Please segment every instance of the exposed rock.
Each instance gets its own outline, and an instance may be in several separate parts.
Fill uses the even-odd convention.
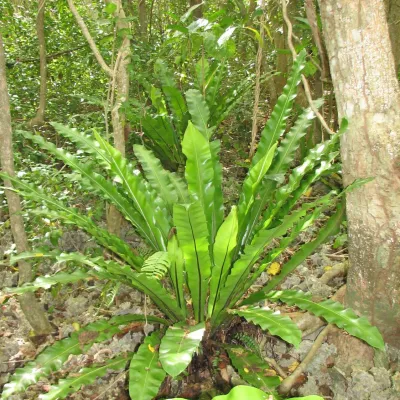
[[[293,288],[295,286],[299,285],[301,282],[301,280],[299,276],[295,275],[289,275],[285,280],[283,284],[282,282],[281,288],[284,289],[284,290]]]
[[[66,300],[65,304],[66,310],[66,316],[69,317],[74,317],[82,314],[83,312],[87,310],[88,306],[88,298],[83,296],[84,295],[80,295],[76,297],[70,297]]]
[[[347,376],[351,376],[352,371],[358,371],[356,370],[367,371],[373,367],[374,349],[362,341],[354,337],[339,329],[335,329],[330,332],[328,338],[328,342],[334,345],[337,350],[337,355],[335,359],[335,366]]]
[[[17,272],[13,273],[10,271],[5,270],[0,272],[0,288],[4,288],[16,286],[18,282],[18,274]]]
[[[64,232],[61,238],[59,239],[58,246],[61,251],[68,252],[83,252],[85,249],[96,246],[95,242],[85,232],[78,230],[74,230],[72,231],[68,231]]]

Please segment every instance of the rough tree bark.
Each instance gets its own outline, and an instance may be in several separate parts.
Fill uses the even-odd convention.
[[[0,158],[2,171],[10,176],[14,176],[14,164],[12,144],[12,134],[10,108],[6,80],[6,70],[5,57],[2,38],[0,33]],[[28,243],[25,232],[23,218],[20,214],[21,210],[20,200],[18,194],[11,190],[5,190],[9,210],[11,230],[16,247],[18,252],[29,251]],[[35,332],[39,335],[48,334],[53,330],[40,303],[38,303],[33,293],[26,293],[19,298],[22,311]],[[24,261],[19,261],[19,285],[32,281],[32,272],[30,264]],[[8,180],[4,180],[5,187],[12,188],[12,183]]]
[[[324,34],[329,57],[331,73],[336,94],[339,116],[349,118],[349,131],[343,136],[341,147],[345,186],[358,178],[375,177],[373,181],[349,194],[347,199],[350,269],[348,277],[347,304],[359,312],[368,316],[372,323],[378,326],[388,344],[400,348],[400,158],[400,95],[383,0],[319,0]]]
[[[44,25],[45,11],[45,0],[38,0],[38,11],[36,23],[36,27],[39,44],[40,74],[40,83],[39,104],[36,115],[29,123],[30,126],[40,125],[44,125],[44,119],[46,103],[47,81],[47,61],[45,37]]]

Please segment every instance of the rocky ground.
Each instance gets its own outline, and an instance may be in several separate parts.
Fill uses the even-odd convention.
[[[5,384],[15,369],[30,360],[47,345],[57,339],[66,337],[75,330],[102,317],[131,313],[144,313],[144,296],[127,287],[121,286],[111,306],[105,306],[100,282],[70,285],[53,295],[49,292],[41,292],[40,298],[49,313],[51,321],[55,328],[56,334],[44,343],[37,343],[18,305],[17,299],[12,298],[1,305],[0,333],[0,387]],[[380,354],[358,340],[338,330],[333,330],[319,349],[306,369],[296,380],[292,394],[298,395],[321,394],[325,399],[346,400],[395,400],[400,398],[400,372],[396,369],[398,365],[385,355]],[[297,269],[281,286],[285,289],[296,289],[312,292],[316,298],[325,298],[333,295],[344,283],[345,278],[340,274],[328,281],[323,278],[331,269],[340,269],[346,259],[345,251],[332,250],[332,243],[328,243],[301,265]],[[263,355],[277,362],[281,375],[289,374],[295,370],[308,353],[318,335],[324,327],[317,324],[313,332],[304,337],[300,347],[296,349],[275,337],[268,336],[259,332],[254,336]],[[125,351],[134,351],[145,336],[154,328],[148,324],[141,332],[131,332],[101,344],[95,344],[86,355],[71,356],[62,372],[74,372],[95,362],[100,363],[106,359]],[[92,385],[85,387],[78,393],[71,395],[69,399],[129,399],[126,389],[126,375],[124,371],[114,371]],[[72,246],[76,251],[92,245],[86,236],[79,232],[67,233],[60,242],[60,247],[66,249]],[[24,394],[15,395],[12,399],[35,399],[40,393],[45,392],[53,381],[54,377],[40,381],[38,385],[33,386]],[[0,272],[0,288],[14,286],[17,281],[17,272],[9,268]],[[2,239],[0,252],[7,252],[12,240],[7,232]],[[232,368],[228,368],[228,379],[240,382],[240,379]],[[48,273],[55,267],[50,264],[42,265],[43,273]],[[146,303],[146,312],[150,314],[156,311]],[[262,284],[268,277],[263,275],[257,284]],[[304,319],[304,315],[294,313],[294,318]],[[390,354],[392,360],[396,362],[396,354]]]

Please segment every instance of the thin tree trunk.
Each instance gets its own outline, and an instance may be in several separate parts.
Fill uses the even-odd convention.
[[[14,165],[12,143],[12,134],[10,108],[6,80],[6,72],[5,57],[2,38],[0,33],[0,155],[2,171],[10,176],[14,176]],[[21,210],[20,200],[18,194],[11,190],[5,190],[9,210],[11,230],[18,253],[30,250],[26,236],[23,219],[20,214]],[[53,330],[47,319],[41,304],[37,302],[33,293],[27,293],[19,297],[22,311],[35,332],[39,335],[48,334]],[[32,270],[30,264],[24,261],[19,261],[19,284],[21,285],[32,280]],[[5,187],[12,188],[12,183],[8,180],[4,180]]]
[[[320,30],[318,26],[315,5],[315,0],[305,0],[305,9],[307,18],[310,25],[314,41],[317,47],[321,65],[321,71],[318,71],[314,76],[314,95],[316,99],[324,97],[324,82],[330,78],[329,69],[329,64],[325,46],[324,46]],[[323,140],[323,133],[322,126],[319,120],[315,119],[313,123],[313,133],[312,142],[314,146]]]
[[[147,21],[147,13],[146,4],[145,0],[139,0],[138,3],[139,24],[140,32],[141,36],[144,41],[147,41],[147,30],[148,26]]]
[[[36,23],[36,27],[39,44],[40,74],[40,85],[39,102],[39,106],[37,110],[36,115],[29,123],[30,126],[40,125],[44,125],[44,120],[46,103],[47,81],[47,67],[45,35],[44,27],[45,11],[45,0],[38,0],[38,11]]]
[[[284,34],[276,30],[275,31],[273,37],[274,42],[274,46],[278,51],[276,58],[276,69],[280,74],[275,77],[275,86],[279,97],[286,83],[287,75],[289,64],[289,59],[288,55],[284,51],[286,47],[285,44],[285,38]],[[276,104],[272,104],[272,108],[273,106]]]
[[[386,342],[400,349],[400,160],[400,94],[391,47],[383,0],[319,0],[324,34],[330,62],[331,73],[336,95],[339,116],[349,118],[349,131],[343,136],[341,147],[345,186],[358,178],[375,177],[373,181],[347,195],[347,214],[348,218],[350,267],[348,278],[346,301],[355,310],[366,315],[382,332]]]
[[[126,122],[125,113],[121,111],[122,104],[129,99],[129,77],[128,66],[130,62],[130,41],[125,31],[129,28],[129,24],[125,19],[125,14],[123,9],[121,0],[116,1],[112,1],[117,5],[117,9],[114,15],[117,19],[116,29],[125,33],[122,38],[123,40],[118,52],[118,54],[114,69],[116,88],[117,94],[115,102],[112,106],[111,117],[113,128],[114,145],[125,157],[125,136],[124,129]],[[107,214],[107,226],[109,231],[120,236],[122,217],[118,210],[111,204]]]
[[[194,10],[193,15],[197,18],[202,18],[203,14],[203,9],[202,11],[203,6],[199,6]],[[202,0],[190,0],[190,7],[192,7],[194,6],[202,3]]]

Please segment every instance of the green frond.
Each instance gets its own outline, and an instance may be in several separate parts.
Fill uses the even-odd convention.
[[[143,265],[141,272],[145,273],[148,277],[157,279],[159,280],[163,278],[170,269],[170,262],[169,257],[167,252],[156,252],[146,259]]]
[[[212,315],[220,290],[224,285],[230,270],[233,252],[237,244],[238,223],[237,214],[237,210],[235,206],[233,206],[230,213],[219,229],[217,233],[213,249],[213,253],[214,265],[211,270],[210,291],[208,303],[208,317]]]
[[[168,159],[170,158],[178,164],[182,162],[180,155],[180,149],[179,140],[176,133],[167,117],[158,115],[155,116],[151,115],[146,115],[141,120],[142,128],[145,134],[152,142],[153,149],[161,149],[163,155],[163,159]]]
[[[215,188],[211,183],[214,179],[214,171],[210,146],[208,141],[190,121],[182,143],[183,151],[187,158],[185,173],[186,180],[188,184],[189,191],[193,199],[199,201],[202,207],[207,220],[207,224],[209,232],[209,238],[215,230],[213,221]]]
[[[245,318],[248,321],[258,325],[264,330],[268,331],[272,334],[280,337],[287,342],[292,344],[298,347],[301,341],[301,330],[292,321],[289,317],[280,315],[279,313],[272,310],[255,307],[250,307],[246,309],[236,310],[231,310],[231,312]]]
[[[188,110],[186,105],[185,100],[180,90],[175,87],[169,86],[162,86],[162,90],[167,100],[168,105],[170,110],[171,110],[174,121],[175,127],[180,131],[178,132],[183,132],[186,127]]]
[[[166,373],[161,366],[159,361],[160,331],[157,331],[146,337],[143,344],[139,348],[137,352],[132,358],[129,370],[129,391],[131,399],[140,400],[152,400],[157,396],[159,389],[166,376]]]
[[[23,367],[17,369],[3,389],[1,400],[7,399],[14,394],[25,391],[27,387],[36,383],[42,378],[57,370],[61,369],[63,365],[71,355],[78,355],[89,349],[94,343],[98,343],[112,338],[115,334],[121,331],[120,326],[126,325],[134,321],[147,321],[158,323],[166,324],[166,321],[156,317],[139,315],[124,315],[114,317],[109,320],[103,319],[88,325],[79,331],[72,333],[70,337],[58,341],[41,352],[34,361],[30,361]]]
[[[281,95],[280,96],[266,125],[262,131],[260,141],[258,145],[257,151],[252,160],[252,165],[256,164],[267,154],[271,147],[275,144],[285,131],[286,121],[290,114],[294,100],[297,94],[297,87],[301,80],[301,73],[305,66],[306,50],[302,50],[294,61],[286,84]]]
[[[272,219],[277,214],[282,217],[287,214],[312,183],[316,181],[320,176],[331,168],[331,164],[338,153],[333,151],[339,140],[340,136],[344,134],[347,128],[347,121],[343,119],[340,129],[331,139],[324,142],[311,149],[301,165],[293,169],[290,174],[288,183],[273,191],[275,184],[267,183],[258,194],[257,199],[254,203],[248,222],[242,229],[242,238],[241,242],[242,246],[251,239],[252,235],[264,227],[268,226]],[[260,222],[260,217],[264,209],[269,201],[270,206],[265,212]],[[310,178],[306,175],[310,171]],[[282,213],[278,212],[282,208]]]
[[[98,226],[89,218],[79,213],[76,209],[66,206],[61,202],[52,197],[48,196],[41,190],[32,185],[13,177],[0,173],[0,177],[10,179],[20,194],[35,201],[43,202],[51,210],[43,209],[30,210],[31,213],[44,216],[51,219],[60,219],[67,223],[74,224],[94,237],[101,245],[115,253],[125,261],[139,271],[143,263],[143,259],[134,253],[130,247],[122,240],[116,236],[111,234],[106,230]]]
[[[111,163],[110,167],[116,178],[119,180],[127,195],[132,201],[135,208],[145,222],[144,232],[155,250],[166,251],[167,236],[171,226],[166,208],[164,203],[159,201],[156,193],[146,186],[146,182],[139,171],[135,171],[131,170],[129,165],[121,153],[108,143],[99,135],[96,134],[96,138],[99,143],[101,148],[110,156]]]
[[[199,90],[195,89],[189,89],[185,94],[189,112],[191,116],[191,120],[193,124],[197,129],[208,141],[211,135],[211,131],[208,127],[208,124],[210,115],[210,111],[206,102],[202,94]]]
[[[96,379],[105,375],[106,375],[109,370],[117,370],[124,369],[127,363],[128,359],[126,356],[119,356],[109,360],[103,365],[93,365],[89,367],[83,368],[76,374],[75,373],[65,379],[61,379],[54,385],[52,385],[49,392],[39,396],[39,400],[50,400],[65,399],[69,394],[79,391],[83,385],[89,385],[94,383]]]
[[[186,303],[184,295],[184,284],[185,280],[184,273],[184,256],[182,251],[179,247],[177,236],[174,234],[170,239],[168,243],[168,253],[170,261],[170,273],[171,281],[174,287],[177,299],[177,303],[186,315]]]
[[[120,178],[129,180],[129,184],[123,185],[127,195],[118,190],[112,183],[97,173],[89,166],[78,161],[76,157],[45,140],[41,136],[32,134],[28,132],[23,132],[24,136],[36,143],[43,149],[48,151],[69,166],[82,177],[82,184],[89,190],[101,194],[104,198],[112,203],[123,215],[127,219],[133,224],[141,235],[149,241],[153,248],[158,249],[158,247],[163,245],[163,237],[159,229],[152,224],[152,216],[150,196],[146,196],[147,192],[144,186],[139,187],[138,181],[132,173],[128,173],[126,162],[117,150],[104,142],[100,142],[110,153],[112,161],[110,166],[113,171],[117,170],[122,172]],[[128,196],[134,201],[133,205],[127,196]],[[101,137],[97,135],[98,140]],[[142,207],[143,203],[147,205]],[[165,224],[169,225],[166,220]]]
[[[238,372],[242,379],[254,387],[267,391],[274,389],[280,384],[280,380],[278,376],[269,376],[268,374],[270,367],[263,359],[255,354],[248,351],[240,346],[228,345],[225,348],[234,367]]]
[[[168,207],[169,213],[172,213],[172,207],[178,200],[178,193],[176,193],[175,189],[171,182],[170,177],[171,173],[163,168],[159,159],[155,157],[151,151],[140,145],[134,145],[134,152],[139,161],[152,188],[165,203]]]
[[[241,228],[246,222],[246,217],[251,207],[252,206],[259,191],[259,187],[262,182],[264,177],[268,171],[275,155],[275,151],[277,146],[276,142],[269,150],[267,154],[257,163],[251,167],[243,184],[238,206],[238,216],[240,223]]]
[[[159,353],[159,358],[163,368],[170,376],[175,377],[184,371],[190,363],[194,353],[196,352],[202,340],[205,329],[204,323],[201,323],[194,326],[188,326],[183,323],[179,323],[172,326],[169,326],[163,338],[162,337]]]
[[[28,292],[33,292],[41,288],[48,289],[57,284],[61,284],[65,285],[69,283],[73,283],[90,278],[91,275],[84,271],[80,270],[77,270],[71,273],[65,273],[61,272],[50,276],[48,275],[41,277],[36,278],[33,282],[24,284],[25,285],[15,288],[8,288],[4,291],[7,293],[14,294],[22,294]]]
[[[240,293],[245,293],[254,283],[271,263],[288,248],[293,241],[298,237],[300,233],[304,231],[312,225],[320,216],[323,211],[329,206],[336,204],[336,200],[330,193],[316,202],[304,204],[299,211],[291,214],[295,217],[296,222],[290,229],[290,233],[284,233],[285,236],[281,238],[280,243],[267,253],[262,260],[258,262],[259,266],[252,273],[250,279],[248,279],[242,290],[237,295],[235,298],[236,302],[241,298]],[[284,227],[288,220],[287,218],[284,218],[281,224],[275,229]],[[308,214],[304,215],[303,210],[312,210]],[[279,232],[282,234],[284,230],[289,228],[285,228]],[[279,234],[277,237],[282,236],[284,236]],[[316,208],[312,209],[315,205]]]
[[[309,256],[323,243],[332,235],[334,235],[338,230],[344,216],[345,208],[343,203],[339,203],[336,213],[332,215],[322,228],[319,231],[316,238],[312,241],[302,245],[300,249],[294,254],[288,262],[283,265],[279,274],[273,277],[261,291],[254,293],[241,303],[241,305],[253,304],[264,299],[265,294],[275,288],[288,274],[292,272]]]
[[[371,325],[365,317],[358,317],[353,310],[344,308],[342,304],[328,299],[318,303],[313,301],[311,293],[306,293],[299,291],[288,290],[282,291],[270,292],[265,298],[274,301],[282,301],[291,306],[294,305],[315,315],[323,318],[330,323],[336,325],[340,328],[346,330],[349,334],[365,341],[370,345],[381,350],[385,349],[384,341],[377,328]]]
[[[214,199],[212,215],[212,220],[211,243],[214,243],[215,237],[217,231],[220,227],[224,220],[224,202],[222,188],[222,166],[219,159],[219,155],[221,144],[219,140],[214,141],[210,142],[211,159],[214,172],[213,182],[214,192]]]
[[[193,304],[194,313],[196,321],[202,321],[204,318],[205,307],[207,294],[207,286],[211,273],[211,262],[209,250],[209,245],[207,225],[206,219],[199,201],[188,205],[174,205],[174,222],[176,226],[179,245],[183,253],[187,275],[187,281]]]

